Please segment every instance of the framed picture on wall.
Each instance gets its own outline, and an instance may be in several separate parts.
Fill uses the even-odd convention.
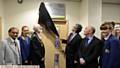
[[[46,2],[45,5],[52,19],[65,19],[66,15],[65,17],[65,4],[61,3],[52,3]]]

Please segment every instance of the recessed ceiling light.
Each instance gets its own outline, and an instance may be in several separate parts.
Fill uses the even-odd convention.
[[[18,3],[21,4],[23,3],[23,0],[17,0]]]

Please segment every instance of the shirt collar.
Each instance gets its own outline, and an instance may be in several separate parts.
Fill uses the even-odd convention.
[[[92,40],[94,36],[90,36],[86,38],[90,39],[88,40]]]
[[[78,33],[72,32],[73,35],[76,35]]]
[[[16,42],[17,40],[16,38],[15,40],[10,37],[9,37],[12,43]]]
[[[23,37],[21,38],[25,40],[28,36],[24,37],[25,36],[20,36]]]
[[[103,39],[108,40],[111,35],[111,34],[110,32],[108,36]]]

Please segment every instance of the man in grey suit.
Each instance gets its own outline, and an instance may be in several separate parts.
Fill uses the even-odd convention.
[[[19,31],[16,27],[11,27],[8,31],[9,37],[4,40],[0,43],[0,65],[17,65],[21,64],[20,50],[20,45],[18,39],[17,39]]]

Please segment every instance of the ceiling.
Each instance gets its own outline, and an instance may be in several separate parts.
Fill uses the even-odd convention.
[[[119,3],[120,5],[120,0],[102,0],[103,3]],[[57,1],[67,1],[80,2],[84,0],[55,0]],[[54,0],[50,0],[53,1],[54,1]]]
[[[80,2],[82,0],[63,0],[66,1],[71,1],[76,2]]]
[[[119,3],[120,5],[120,0],[102,0],[104,4],[105,3],[114,3],[118,4]]]
[[[120,0],[102,0],[103,3],[119,3],[120,5]],[[67,1],[79,1],[79,2],[83,0],[64,0]]]

